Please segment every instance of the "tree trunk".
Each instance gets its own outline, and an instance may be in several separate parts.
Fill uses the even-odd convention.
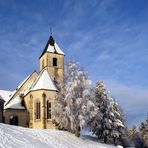
[[[75,134],[77,137],[80,137],[80,127],[81,126],[77,127]]]
[[[115,146],[116,144],[116,137],[113,138],[114,144]]]
[[[107,136],[104,136],[104,143],[107,143]]]

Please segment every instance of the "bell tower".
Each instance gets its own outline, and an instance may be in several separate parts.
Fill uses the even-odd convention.
[[[46,69],[47,70],[49,74],[52,79],[53,80],[59,82],[63,82],[64,80],[64,54],[63,52],[59,47],[51,35],[50,37],[40,57],[39,56],[40,64],[40,72],[41,72]]]

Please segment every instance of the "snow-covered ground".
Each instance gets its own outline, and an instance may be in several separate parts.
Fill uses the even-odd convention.
[[[72,134],[68,132],[56,130],[46,129],[48,130],[38,129],[32,129],[14,126],[2,124],[0,124],[0,148],[115,148],[115,147],[110,145],[102,144],[96,141],[91,138],[91,140],[89,137],[85,136],[78,138],[76,137]]]

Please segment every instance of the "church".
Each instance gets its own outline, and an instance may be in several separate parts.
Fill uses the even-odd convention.
[[[32,128],[55,128],[55,104],[56,94],[58,90],[56,86],[57,81],[62,83],[64,80],[64,53],[59,47],[55,40],[54,40],[52,36],[51,35],[42,53],[39,58],[40,70],[40,72],[35,71],[28,76],[17,88],[13,91],[0,90],[0,96],[1,100],[4,100],[4,106],[2,111],[3,117],[3,122],[7,124],[20,126]]]

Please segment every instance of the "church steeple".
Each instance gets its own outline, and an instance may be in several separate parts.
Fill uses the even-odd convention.
[[[47,44],[51,44],[49,45],[54,46],[54,42],[55,42],[52,36],[51,35],[47,43]]]
[[[44,54],[44,53],[49,52],[61,54],[65,55],[64,54],[62,50],[61,50],[55,41],[52,36],[50,36],[43,51],[40,57],[41,58]]]
[[[64,53],[59,47],[52,36],[53,35],[51,35],[48,40],[44,49],[39,59],[40,59],[40,71],[43,71],[45,69],[47,70],[52,79],[60,82],[63,82],[64,76]]]

